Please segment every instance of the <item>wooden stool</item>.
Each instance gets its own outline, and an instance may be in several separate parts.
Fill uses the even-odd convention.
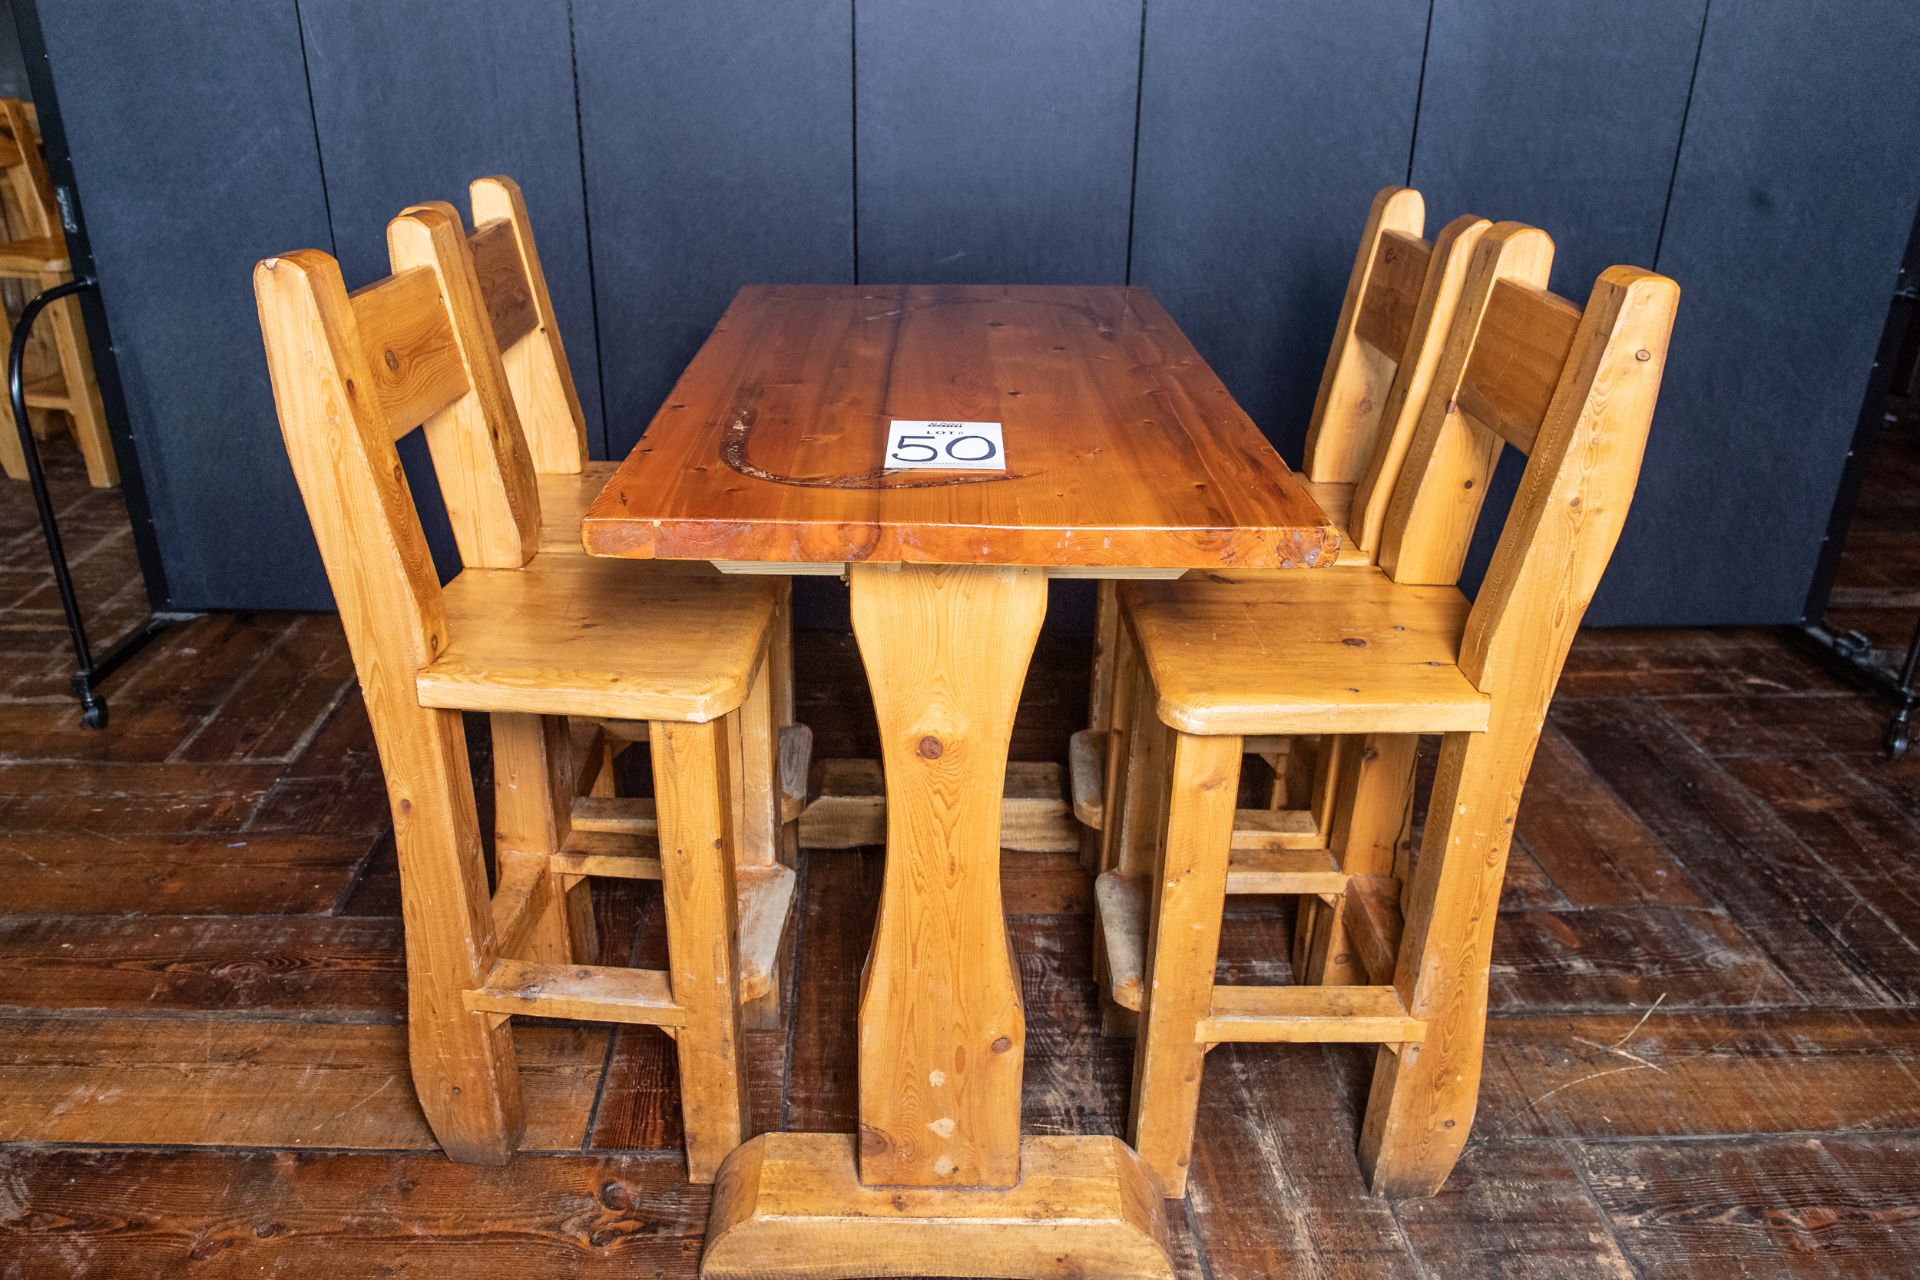
[[[755,689],[766,690],[768,638],[779,600],[772,585],[699,572],[646,574],[584,556],[539,554],[540,507],[531,462],[464,233],[443,208],[407,211],[388,227],[395,274],[348,297],[335,260],[314,250],[263,260],[254,281],[282,431],[342,617],[386,774],[400,856],[409,977],[409,1031],[414,1080],[435,1135],[454,1158],[499,1163],[513,1151],[523,1128],[509,1018],[521,1013],[659,1025],[677,1041],[690,1177],[705,1182],[747,1132],[738,1002],[742,966],[736,939],[735,811],[728,736]],[[657,857],[599,851],[573,828],[576,774],[565,717],[648,721],[654,773]],[[666,905],[670,968],[656,971],[581,964],[579,875],[659,877]],[[438,582],[393,441],[422,422],[465,569],[443,589]],[[488,895],[460,710],[492,714],[504,804],[496,890]]]
[[[1141,658],[1128,768],[1153,771],[1120,783],[1155,852],[1150,874],[1106,873],[1096,887],[1103,956],[1115,998],[1140,1012],[1133,1111],[1133,1142],[1174,1196],[1184,1189],[1205,1049],[1220,1042],[1369,1042],[1381,1044],[1361,1139],[1361,1160],[1377,1193],[1431,1194],[1450,1172],[1470,1129],[1478,1093],[1492,929],[1515,814],[1542,723],[1569,646],[1628,513],[1662,372],[1679,289],[1668,278],[1620,266],[1602,274],[1584,311],[1546,291],[1553,244],[1535,228],[1500,223],[1483,236],[1385,521],[1379,573],[1279,573],[1261,581],[1132,583],[1122,593],[1122,616]],[[1319,885],[1339,950],[1353,956],[1356,986],[1215,986],[1220,918],[1234,861],[1236,787],[1247,735],[1335,734],[1348,770],[1337,833]],[[1478,600],[1470,606],[1455,584],[1502,444],[1528,454],[1528,468]],[[1421,732],[1445,735],[1421,853],[1410,870],[1392,864],[1413,744]]]
[[[570,372],[522,191],[514,179],[496,174],[470,183],[473,230],[467,238],[481,295],[535,473],[540,507],[539,554],[584,557],[580,528],[586,511],[616,466],[588,458],[585,420]],[[770,654],[729,737],[741,892],[744,1017],[751,1027],[777,1027],[782,1015],[781,957],[789,953],[798,849],[796,825],[805,797],[812,735],[794,721],[789,578],[768,578],[777,599]],[[572,828],[599,853],[649,853],[654,834],[650,801],[614,800],[613,758],[630,743],[649,736],[645,722],[602,720],[601,766],[582,784],[589,796],[574,808]],[[496,764],[496,812],[504,821],[511,812],[506,790],[513,772]],[[592,915],[585,905],[583,882],[575,879],[576,919],[583,938],[591,940]],[[711,572],[705,565],[630,565],[629,573]],[[459,224],[453,206],[435,201],[426,207]],[[496,762],[504,728],[495,723]]]
[[[72,269],[42,149],[28,106],[17,99],[0,99],[0,198],[11,238],[0,245],[0,278],[23,281],[32,295],[72,279]],[[110,487],[119,484],[119,475],[76,298],[64,298],[46,309],[46,323],[51,330],[57,370],[45,377],[28,379],[24,397],[29,408],[64,413],[84,460],[91,486]],[[10,478],[25,478],[26,468],[16,433],[10,428],[0,432],[0,468]],[[0,341],[11,342],[11,325],[5,325]]]

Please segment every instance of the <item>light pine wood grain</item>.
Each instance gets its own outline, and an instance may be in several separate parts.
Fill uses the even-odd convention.
[[[888,784],[886,879],[860,1003],[860,1177],[864,1183],[893,1186],[1010,1187],[1019,1182],[1020,1093],[1025,1037],[1022,1001],[1008,945],[999,884],[1000,798],[1015,705],[1045,610],[1045,578],[1034,570],[980,566],[931,567],[855,565],[850,577],[853,624],[873,693]]]
[[[752,286],[741,291],[585,521],[586,545],[599,554],[722,561],[1018,564],[1090,570],[1321,564],[1335,551],[1331,531],[1295,479],[1152,295],[1142,288],[971,286],[904,287]],[[883,444],[890,418],[1004,422],[1007,472],[883,472]]]

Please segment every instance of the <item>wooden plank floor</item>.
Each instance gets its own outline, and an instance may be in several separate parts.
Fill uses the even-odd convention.
[[[501,1170],[456,1166],[433,1150],[405,1074],[395,867],[377,764],[336,625],[328,617],[214,616],[175,627],[111,685],[112,729],[83,731],[65,694],[66,643],[23,487],[0,485],[0,1276],[693,1276],[708,1194],[682,1182],[674,1058],[656,1031],[539,1023],[518,1031],[530,1110],[529,1151]],[[1282,1276],[1903,1276],[1920,1270],[1920,755],[1894,766],[1874,755],[1884,711],[1772,631],[1588,633],[1576,647],[1523,810],[1497,941],[1486,1079],[1474,1141],[1441,1196],[1392,1204],[1366,1195],[1352,1155],[1368,1057],[1345,1047],[1224,1047],[1209,1058],[1191,1199],[1172,1216],[1185,1273],[1214,1280]],[[1036,1133],[1117,1132],[1124,1124],[1130,1048],[1101,1036],[1090,983],[1086,884],[1069,856],[1009,855],[1008,893],[1030,1020],[1026,1121]],[[754,1034],[753,1118],[758,1127],[848,1128],[854,1118],[853,1015],[881,862],[870,850],[807,855],[788,1029]],[[142,612],[122,513],[62,459],[56,474],[77,570],[108,636]],[[844,635],[801,635],[802,707],[823,758],[874,754],[856,656]],[[1035,664],[1017,734],[1017,757],[1058,760],[1083,711],[1084,644],[1049,638]],[[1222,961],[1242,981],[1284,979],[1288,918],[1269,903],[1236,903]],[[598,900],[607,963],[659,953],[659,909],[650,887],[627,882]]]

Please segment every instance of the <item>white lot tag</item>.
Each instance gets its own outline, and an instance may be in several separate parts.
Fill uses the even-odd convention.
[[[1006,469],[1001,422],[970,422],[891,419],[885,455],[885,470],[924,469],[957,469],[1002,471]]]

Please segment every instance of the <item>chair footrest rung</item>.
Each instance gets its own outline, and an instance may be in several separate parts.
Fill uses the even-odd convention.
[[[1108,735],[1102,731],[1087,729],[1074,733],[1069,740],[1068,769],[1071,802],[1075,816],[1082,825],[1093,830],[1102,829],[1104,821],[1104,779]]]
[[[1095,879],[1095,933],[1097,945],[1101,947],[1111,999],[1124,1008],[1138,1013],[1142,1002],[1142,987],[1149,915],[1146,877],[1124,875],[1108,871]]]
[[[1260,1043],[1410,1043],[1424,1039],[1425,1022],[1410,1015],[1393,986],[1214,986],[1212,1016],[1199,1022],[1197,1037],[1203,1043],[1255,1042]]]
[[[783,865],[736,868],[738,910],[737,927],[741,1001],[750,1001],[770,993],[778,965],[781,945],[791,915],[797,878],[795,871]]]
[[[555,873],[616,878],[658,880],[661,875],[657,836],[650,811],[645,819],[646,827],[634,825],[625,830],[608,825],[583,825],[579,813],[582,802],[576,802],[574,824],[560,852],[550,855],[551,868]],[[651,801],[620,800],[612,803],[630,806],[644,804],[651,810]],[[595,800],[594,805],[606,805],[606,800]]]
[[[503,958],[496,962],[484,986],[464,992],[467,1009],[499,1015],[535,1016],[675,1027],[686,1024],[686,1013],[673,999],[666,971],[604,966],[535,964]]]
[[[781,792],[780,805],[780,821],[784,825],[798,820],[807,803],[808,782],[811,764],[812,736],[810,728],[802,723],[781,726],[778,741],[778,769]]]
[[[1229,895],[1264,894],[1306,895],[1335,894],[1343,892],[1349,878],[1330,851],[1325,849],[1246,849],[1235,846],[1230,855],[1227,889]]]

